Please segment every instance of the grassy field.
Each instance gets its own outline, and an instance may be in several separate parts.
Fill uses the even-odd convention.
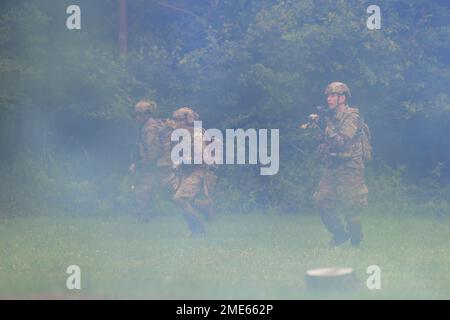
[[[364,215],[365,240],[358,250],[347,245],[332,249],[327,247],[328,236],[318,217],[297,215],[220,215],[208,225],[209,237],[202,239],[190,237],[183,220],[180,216],[158,217],[150,223],[144,224],[127,217],[117,218],[11,218],[0,221],[0,298],[57,298],[220,299],[399,299],[403,298],[422,299],[450,299],[450,218],[372,216]],[[307,269],[327,266],[353,267],[362,286],[353,292],[330,292],[312,293],[305,288],[304,274]],[[374,264],[381,268],[381,290],[370,291],[365,287],[367,266]],[[66,287],[66,267],[77,264],[81,269],[81,290],[69,291]]]

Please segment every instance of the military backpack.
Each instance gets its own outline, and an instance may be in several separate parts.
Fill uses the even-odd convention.
[[[350,113],[356,113],[359,115],[360,123],[360,128],[359,137],[361,140],[363,161],[367,162],[372,160],[372,155],[373,151],[371,143],[371,134],[370,130],[368,126],[365,122],[358,109],[356,108],[348,108],[350,109]]]

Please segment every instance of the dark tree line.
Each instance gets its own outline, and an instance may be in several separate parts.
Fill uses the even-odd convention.
[[[221,180],[219,196],[223,199],[223,209],[235,210],[238,203],[245,211],[257,208],[274,208],[289,211],[308,210],[318,168],[310,137],[297,127],[317,105],[324,104],[323,87],[334,79],[346,82],[353,92],[352,104],[360,108],[372,130],[376,159],[370,164],[369,179],[375,198],[386,199],[394,195],[409,203],[417,199],[440,212],[448,207],[449,153],[448,125],[450,118],[450,50],[449,5],[444,1],[378,1],[382,14],[382,30],[368,30],[366,25],[368,1],[260,1],[254,0],[176,1],[112,0],[96,1],[6,0],[1,3],[0,29],[0,93],[2,204],[8,210],[28,210],[53,204],[68,203],[61,200],[70,195],[72,208],[102,208],[107,212],[117,201],[126,203],[126,170],[135,137],[135,129],[130,116],[131,107],[137,99],[146,98],[159,102],[159,116],[168,116],[172,110],[183,105],[191,105],[200,113],[207,127],[224,128],[281,128],[281,154],[280,173],[273,177],[260,177],[252,167],[228,167],[219,169]],[[65,28],[66,8],[72,4],[80,5],[82,12],[82,30],[70,31]],[[127,3],[126,21],[120,19],[120,3]]]

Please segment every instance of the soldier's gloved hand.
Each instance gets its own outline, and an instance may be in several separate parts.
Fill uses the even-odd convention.
[[[132,163],[129,167],[129,171],[132,173],[134,173],[136,169],[136,167],[135,163]]]
[[[301,125],[300,126],[301,129],[307,129],[314,128],[317,123],[318,123],[319,117],[317,114],[310,114],[308,117],[308,122]]]
[[[314,122],[316,122],[316,124],[319,120],[319,115],[315,114],[310,114],[308,117],[309,121]]]

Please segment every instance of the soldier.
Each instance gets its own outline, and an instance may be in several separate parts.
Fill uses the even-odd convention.
[[[139,132],[138,148],[134,160],[129,169],[132,173],[137,173],[137,182],[135,191],[137,200],[137,216],[144,221],[148,221],[149,217],[149,212],[151,204],[158,186],[156,172],[157,162],[163,151],[163,144],[161,141],[161,133],[167,125],[164,120],[153,118],[152,114],[156,111],[157,105],[154,101],[149,101],[141,100],[134,107],[135,118],[140,127]]]
[[[359,110],[348,106],[348,101],[351,96],[350,91],[346,84],[339,82],[333,82],[327,86],[325,92],[329,109],[326,116],[324,130],[320,130],[321,143],[317,151],[327,159],[318,188],[313,197],[318,207],[321,219],[326,227],[333,235],[329,246],[338,246],[350,239],[353,246],[358,246],[363,238],[360,216],[360,212],[367,204],[367,198],[368,190],[365,183],[364,174],[364,148],[363,141],[364,129]],[[344,214],[346,225],[342,222],[340,213]]]
[[[200,216],[202,212],[207,220],[211,219],[213,202],[211,196],[211,194],[217,179],[212,170],[210,165],[202,164],[183,164],[176,168],[178,178],[180,176],[180,183],[174,192],[173,199],[179,204],[183,211],[183,216],[187,223],[192,235],[206,235],[205,228]],[[193,125],[195,120],[199,118],[198,114],[188,107],[184,107],[173,112],[173,118],[176,124],[176,128],[182,128],[187,130],[191,133],[191,137],[194,137],[194,129]],[[202,151],[205,146],[202,141],[203,146],[196,149]],[[193,144],[195,139],[191,139]]]

